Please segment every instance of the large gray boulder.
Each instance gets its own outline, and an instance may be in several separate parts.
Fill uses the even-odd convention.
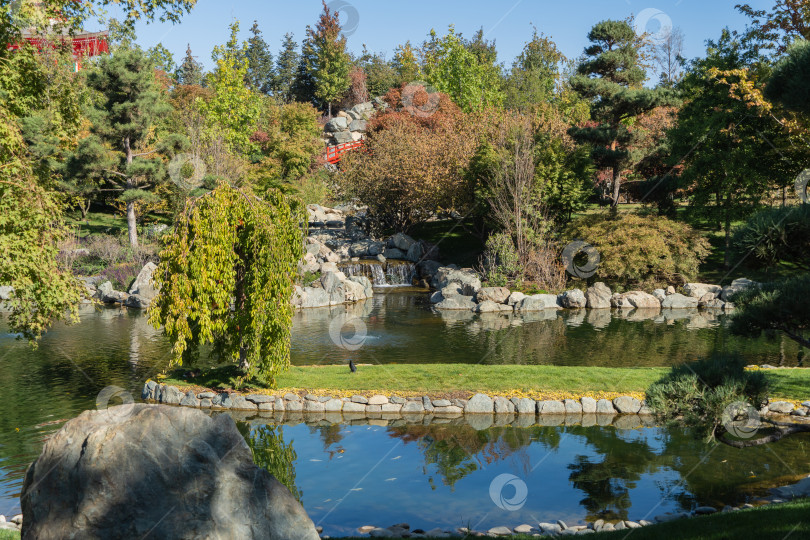
[[[579,289],[574,289],[572,290],[565,291],[559,295],[558,301],[562,307],[570,309],[585,308],[587,304],[587,300],[585,294]]]
[[[611,306],[611,298],[612,294],[611,289],[602,282],[597,282],[586,290],[585,296],[586,296],[587,307],[593,309],[609,309]]]
[[[468,268],[460,269],[453,267],[440,267],[435,274],[432,284],[436,289],[442,289],[452,282],[460,283],[465,295],[473,296],[481,287],[481,283],[479,275],[473,270]]]
[[[147,307],[154,299],[158,295],[158,290],[155,286],[152,280],[152,276],[157,267],[153,262],[148,262],[141,270],[129,290],[129,295],[137,295],[143,307]]]
[[[685,296],[678,293],[666,296],[661,302],[661,307],[668,309],[679,309],[694,308],[698,307],[699,299],[691,296]]]
[[[552,294],[535,294],[537,295],[527,296],[520,301],[515,307],[516,311],[526,312],[529,311],[540,311],[548,309],[559,309],[560,307],[557,302],[557,296]]]
[[[699,299],[707,293],[711,292],[717,295],[721,293],[722,289],[720,286],[716,285],[700,283],[688,283],[683,287],[684,295]]]
[[[758,285],[757,283],[746,278],[740,278],[732,281],[731,285],[723,288],[719,296],[722,301],[727,302],[731,301],[736,293],[749,287]]]
[[[483,287],[475,294],[475,301],[481,303],[487,301],[491,301],[500,304],[505,304],[511,293],[507,287]]]
[[[396,248],[406,253],[416,242],[413,238],[403,233],[396,233],[388,240],[389,247]]]
[[[348,119],[345,117],[334,117],[326,124],[325,129],[328,132],[338,132],[346,130],[348,127]]]
[[[648,293],[641,291],[631,291],[622,294],[616,293],[611,298],[611,305],[616,308],[623,309],[659,309],[662,303],[654,296]]]
[[[302,290],[300,305],[301,308],[310,308],[325,307],[330,305],[330,294],[322,288],[307,287],[303,287]]]
[[[446,297],[435,305],[435,307],[440,310],[472,310],[477,306],[473,300],[472,296],[453,295]]]
[[[301,505],[282,484],[264,469],[253,464],[251,451],[229,415],[211,417],[196,409],[140,404],[128,404],[101,410],[86,411],[68,422],[46,442],[40,455],[27,470],[20,499],[23,512],[22,538],[39,539],[171,538],[319,540],[318,533]]]

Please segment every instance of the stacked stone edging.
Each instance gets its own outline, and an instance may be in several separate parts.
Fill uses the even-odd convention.
[[[215,392],[211,390],[195,391],[191,389],[184,391],[177,387],[148,380],[143,386],[141,398],[146,401],[205,409],[264,412],[338,413],[365,416],[371,418],[381,415],[400,417],[429,414],[441,417],[476,415],[497,415],[557,417],[593,415],[597,417],[634,415],[641,417],[652,417],[653,413],[643,400],[627,395],[621,395],[612,399],[597,399],[587,396],[576,399],[552,400],[536,400],[525,397],[515,397],[509,398],[478,393],[468,399],[456,398],[433,398],[429,396],[387,396],[379,394],[368,397],[361,395],[346,397],[321,396],[309,393],[303,396],[289,391],[283,395],[257,394],[244,394],[236,392]],[[793,402],[772,400],[759,411],[761,415],[788,415],[805,417],[810,414],[810,401],[804,401],[798,407]]]

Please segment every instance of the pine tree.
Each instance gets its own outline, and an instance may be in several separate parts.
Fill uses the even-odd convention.
[[[87,85],[102,96],[89,116],[93,122],[90,136],[80,143],[77,153],[72,159],[82,163],[88,174],[99,174],[122,190],[120,198],[126,205],[127,224],[130,244],[134,247],[138,246],[136,206],[138,202],[154,199],[155,195],[145,190],[146,186],[166,176],[163,161],[155,155],[157,142],[154,132],[160,118],[171,110],[164,93],[156,81],[153,67],[147,56],[139,49],[119,49],[114,55],[101,58],[96,69],[88,72]]]
[[[177,69],[176,74],[177,83],[183,85],[202,85],[203,67],[201,63],[197,61],[193,55],[189,43],[184,60]]]
[[[292,88],[300,62],[300,55],[297,50],[297,44],[292,33],[286,33],[282,41],[282,48],[277,56],[275,70],[276,74],[274,82],[274,95],[281,98],[284,102],[289,102],[293,100]]]
[[[269,94],[273,89],[275,76],[274,69],[273,56],[269,49],[268,45],[263,38],[257,22],[254,19],[254,23],[250,30],[252,36],[247,40],[245,56],[248,62],[248,71],[245,78],[245,83],[255,91],[265,94]]]
[[[577,73],[571,80],[572,88],[592,103],[592,117],[598,125],[591,127],[574,127],[568,133],[579,143],[593,145],[592,156],[598,167],[612,170],[612,207],[616,207],[619,202],[622,172],[634,162],[631,150],[636,137],[628,127],[628,121],[659,106],[677,103],[668,88],[648,89],[642,87],[647,75],[639,63],[640,45],[633,28],[625,21],[606,20],[596,24],[587,35],[591,45],[584,50],[586,58],[578,67]]]
[[[315,28],[307,27],[307,38],[303,47],[303,56],[306,61],[306,66],[314,87],[314,95],[318,103],[322,106],[326,106],[330,118],[333,103],[339,100],[349,88],[350,82],[349,74],[351,66],[350,58],[346,50],[346,37],[341,35],[341,29],[338,11],[332,11],[323,0],[323,11]]]

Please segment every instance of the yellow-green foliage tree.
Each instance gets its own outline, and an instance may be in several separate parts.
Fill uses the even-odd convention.
[[[567,236],[571,239],[583,240],[597,248],[601,258],[596,274],[597,279],[629,287],[653,287],[683,282],[697,275],[700,263],[710,254],[710,245],[707,239],[686,224],[658,216],[593,214],[575,220],[568,229]]]
[[[16,120],[0,103],[0,284],[13,286],[14,290],[7,304],[11,311],[9,320],[12,331],[22,333],[23,337],[33,340],[46,330],[51,321],[59,319],[78,321],[77,305],[82,297],[80,283],[68,272],[62,271],[57,264],[58,244],[68,232],[62,221],[62,205],[58,195],[39,186],[24,155],[24,145]]]
[[[290,334],[293,310],[291,302],[297,262],[302,255],[303,237],[299,225],[304,219],[303,205],[277,190],[268,190],[262,199],[246,188],[235,188],[223,182],[216,189],[199,197],[188,200],[165,250],[160,255],[161,262],[153,278],[160,292],[150,309],[150,321],[156,328],[162,325],[172,344],[172,363],[177,364],[196,359],[199,345],[212,344],[214,353],[221,361],[231,361],[238,364],[241,382],[252,380],[273,385],[275,376],[289,366]]]
[[[222,138],[232,152],[242,152],[249,153],[255,149],[255,145],[251,142],[250,137],[255,130],[261,110],[261,98],[244,83],[248,70],[248,62],[244,50],[244,45],[239,47],[237,37],[239,26],[238,20],[232,24],[229,41],[223,46],[215,46],[213,56],[216,62],[216,68],[209,78],[209,85],[213,92],[210,100],[197,102],[201,112],[206,119],[207,137],[211,139]]]

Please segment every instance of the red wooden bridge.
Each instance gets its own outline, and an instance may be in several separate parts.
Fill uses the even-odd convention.
[[[90,32],[80,31],[71,36],[65,32],[57,34],[51,34],[46,37],[38,34],[34,31],[29,29],[22,32],[22,36],[24,40],[41,51],[45,47],[49,47],[54,48],[60,43],[70,40],[72,43],[72,48],[74,59],[74,68],[77,72],[81,67],[81,59],[85,57],[91,57],[110,52],[107,41],[108,35],[107,31],[97,32]],[[20,43],[12,43],[7,46],[7,50],[15,50],[20,48],[24,45]]]
[[[326,151],[326,161],[331,164],[335,164],[339,162],[344,154],[349,151],[363,147],[364,143],[362,139],[358,141],[356,141],[340,144],[327,146]]]

